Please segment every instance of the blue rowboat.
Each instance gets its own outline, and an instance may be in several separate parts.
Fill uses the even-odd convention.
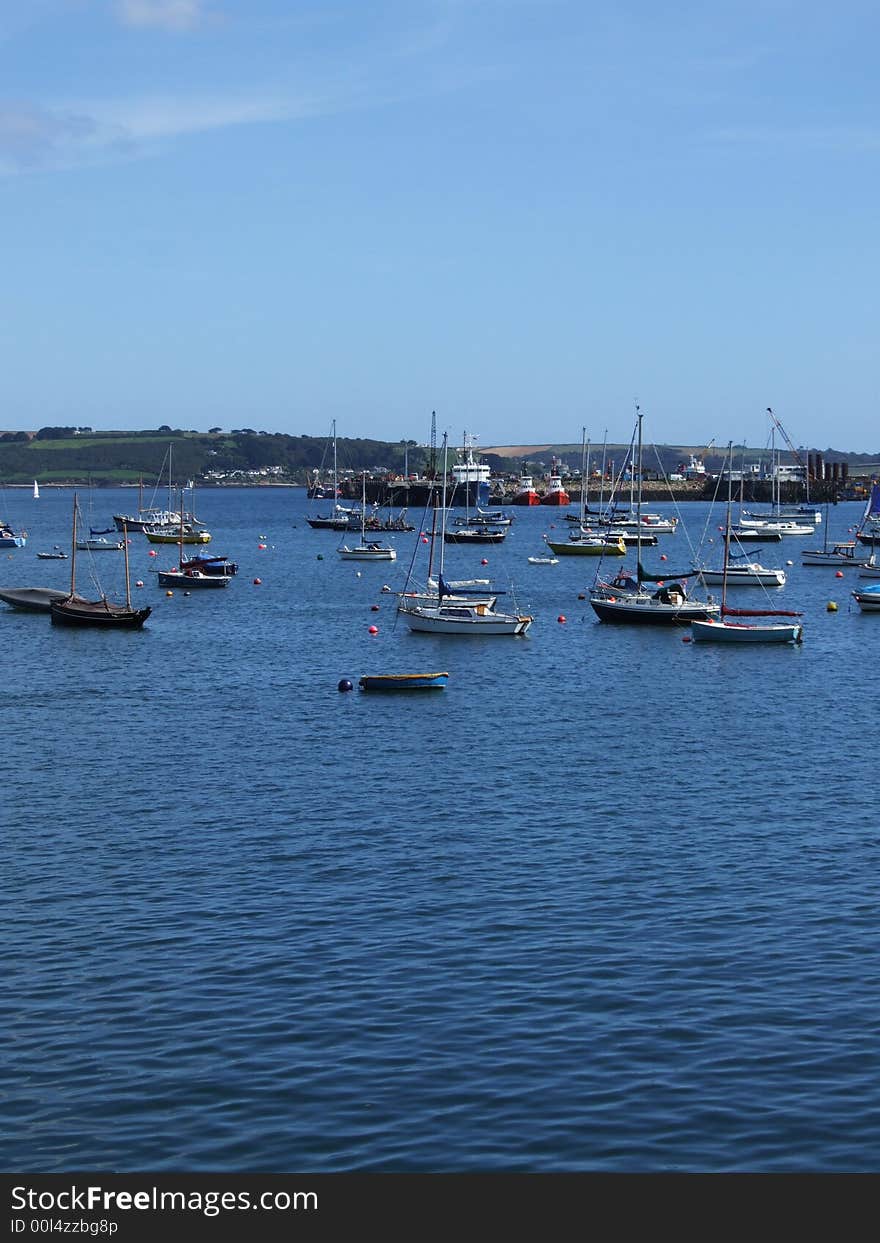
[[[447,671],[422,673],[389,674],[383,675],[364,675],[360,677],[359,682],[360,689],[364,691],[372,691],[391,692],[407,690],[442,689],[446,686],[449,675]]]

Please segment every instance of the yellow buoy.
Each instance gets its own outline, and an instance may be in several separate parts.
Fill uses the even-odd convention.
[[[837,603],[833,601],[829,601],[826,607],[828,612],[833,612],[838,611],[838,607]]]

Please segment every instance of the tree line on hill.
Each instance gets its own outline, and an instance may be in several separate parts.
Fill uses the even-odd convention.
[[[126,482],[167,482],[159,476],[167,467],[167,453],[171,445],[175,483],[189,477],[208,482],[219,477],[269,471],[285,482],[304,484],[316,470],[328,478],[332,467],[332,445],[328,437],[298,436],[244,428],[227,431],[213,427],[207,433],[162,425],[153,430],[96,432],[87,427],[46,426],[36,432],[10,431],[0,432],[0,483],[24,483],[36,478],[46,481],[96,485]],[[371,439],[338,437],[337,443],[338,471],[425,474],[442,465],[429,447],[411,440],[391,442]],[[477,454],[497,475],[517,475],[525,465],[537,476],[557,457],[570,472],[581,468],[581,445],[546,446],[525,457],[507,457],[485,451]],[[654,462],[644,464],[671,475],[691,450],[682,446],[656,446]],[[852,473],[860,474],[876,466],[876,456],[825,451],[826,461],[848,461]],[[618,471],[630,446],[622,445],[605,446],[607,459]],[[706,467],[711,473],[722,469],[724,457],[706,458]],[[768,452],[745,450],[751,461],[770,458]],[[592,467],[599,464],[594,453]]]

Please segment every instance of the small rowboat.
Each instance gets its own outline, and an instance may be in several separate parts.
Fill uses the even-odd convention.
[[[364,691],[378,691],[382,692],[410,690],[443,689],[446,685],[449,676],[448,672],[430,672],[426,673],[391,674],[383,675],[363,675],[359,680],[360,689]]]

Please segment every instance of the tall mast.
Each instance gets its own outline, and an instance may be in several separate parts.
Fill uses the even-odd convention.
[[[77,519],[78,503],[77,494],[74,492],[73,501],[72,539],[71,560],[71,579],[70,592],[72,598],[75,594],[76,554]]]
[[[184,558],[183,549],[184,523],[184,504],[183,489],[180,490],[180,513],[179,536],[178,545],[179,543],[179,567],[182,571]]]
[[[131,610],[131,600],[129,570],[129,556],[127,532],[127,524],[123,520],[123,537],[124,557],[125,575],[126,597],[126,607]]]
[[[582,448],[581,471],[581,502],[580,525],[582,529],[585,525],[586,509],[586,497],[585,493],[586,485],[586,428],[582,426]]]
[[[641,511],[642,489],[642,418],[638,404],[636,405],[638,434],[637,451],[638,477],[636,514],[637,518],[637,579],[640,585],[642,569],[641,562]]]
[[[604,485],[606,466],[607,434],[607,427],[604,432],[602,461],[602,468],[600,486],[599,511],[600,519],[604,517]]]
[[[730,550],[731,520],[732,490],[732,470],[733,456],[731,439],[728,446],[728,493],[725,532],[725,541],[722,577],[722,590],[721,611],[723,619],[726,601],[727,581]]]
[[[441,503],[442,507],[441,520],[441,539],[440,552],[439,579],[442,583],[444,563],[446,520],[447,486],[447,467],[448,433],[444,431],[443,440],[443,478]],[[442,600],[442,592],[439,596]]]
[[[337,460],[337,448],[336,425],[335,418],[332,422],[333,450],[333,484],[334,506],[334,512],[338,501]]]

